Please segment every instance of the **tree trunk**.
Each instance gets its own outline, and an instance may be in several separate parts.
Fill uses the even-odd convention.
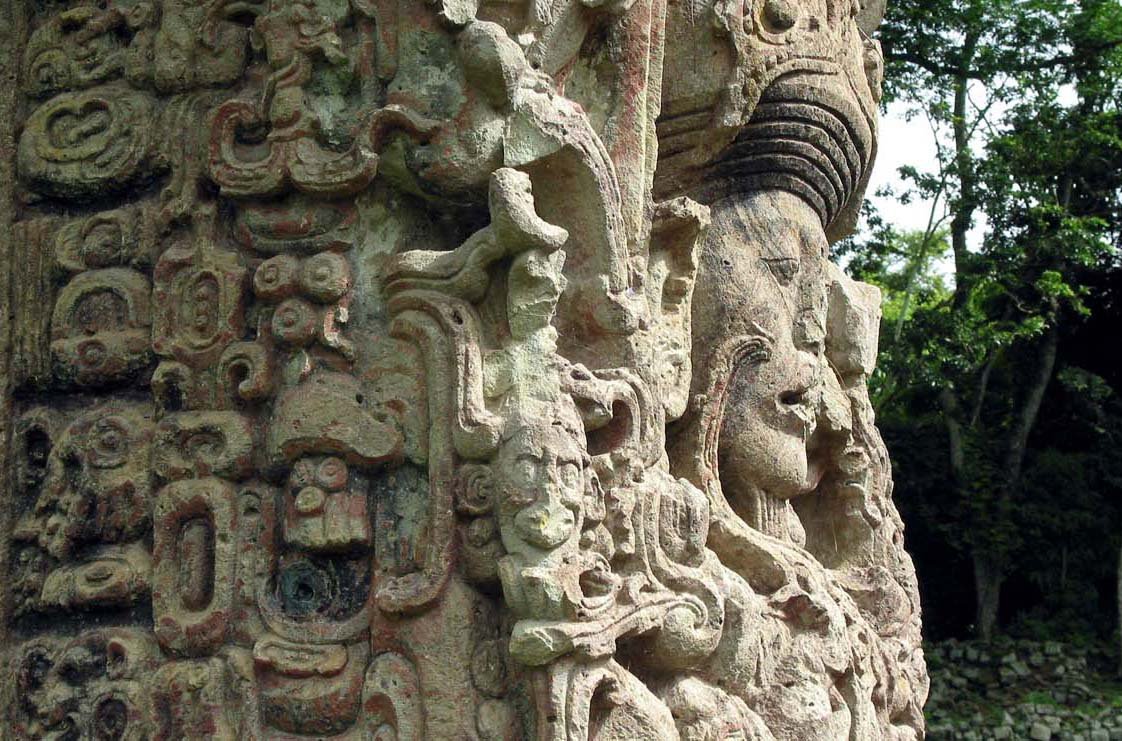
[[[1120,546],[1117,574],[1117,602],[1119,622],[1120,653],[1119,674],[1122,677],[1122,546]]]
[[[1000,591],[1004,576],[1004,571],[995,555],[976,548],[972,555],[974,573],[976,605],[974,632],[977,637],[988,641],[993,637],[997,624],[997,619],[1000,602]],[[939,398],[948,435],[951,469],[955,487],[962,493],[966,484],[966,471],[965,448],[962,426],[958,419],[958,402],[953,390],[946,386],[940,393]]]
[[[940,391],[939,398],[943,418],[947,429],[951,471],[956,486],[963,486],[965,482],[965,452],[962,427],[957,418],[958,403],[953,388],[945,387]]]
[[[975,552],[973,556],[976,602],[975,635],[985,641],[991,640],[996,632],[1001,590],[1004,577],[1004,570],[998,560],[990,554]]]
[[[1006,503],[1017,494],[1029,436],[1035,424],[1044,395],[1054,370],[1059,336],[1058,327],[1053,324],[1046,333],[1040,352],[1040,360],[1036,375],[1026,393],[1017,421],[1011,434],[1005,460],[1006,480],[1001,496]],[[1001,587],[1004,579],[1003,555],[976,551],[973,556],[975,576],[976,600],[975,634],[984,640],[992,639],[997,626]]]
[[[1015,426],[1012,432],[1006,456],[1007,482],[1005,496],[1012,497],[1018,489],[1029,437],[1037,419],[1044,395],[1053,373],[1058,349],[1059,333],[1058,327],[1054,322],[1044,336],[1043,345],[1040,349],[1040,361],[1037,374],[1027,392]]]
[[[954,136],[954,168],[959,187],[958,197],[952,206],[954,212],[950,227],[955,276],[954,307],[961,310],[966,304],[971,282],[967,237],[978,202],[974,164],[970,149],[970,127],[967,118],[968,111],[969,77],[966,71],[972,63],[978,42],[978,33],[970,32],[965,37],[962,50],[963,73],[955,77],[953,83],[954,95],[952,117],[952,128]]]

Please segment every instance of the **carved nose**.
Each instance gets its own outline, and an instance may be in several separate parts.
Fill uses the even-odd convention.
[[[805,403],[809,388],[804,385],[798,388],[785,391],[779,394],[779,402],[785,406],[795,406]]]
[[[815,389],[821,378],[821,364],[819,358],[816,354],[802,350],[797,353],[796,368],[789,381],[788,388],[779,393],[778,397],[780,403],[786,406],[793,406],[803,404],[810,401],[811,392]]]
[[[534,546],[545,549],[554,549],[567,540],[575,527],[575,518],[572,512],[567,508],[541,503],[529,507],[521,511],[516,517],[516,526],[518,531],[527,542]]]
[[[763,10],[765,19],[772,28],[779,31],[787,31],[794,27],[798,19],[798,6],[790,0],[766,0]]]

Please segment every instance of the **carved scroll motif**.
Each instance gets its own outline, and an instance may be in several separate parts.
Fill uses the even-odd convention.
[[[19,145],[18,159],[21,175],[44,191],[62,197],[90,197],[104,190],[121,190],[157,167],[153,130],[153,100],[146,94],[115,86],[107,86],[90,92],[60,95],[37,108],[26,123]]]

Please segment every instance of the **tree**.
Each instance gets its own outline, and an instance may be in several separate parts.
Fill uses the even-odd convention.
[[[996,630],[1002,585],[1026,539],[1018,511],[1026,496],[1025,477],[1030,443],[1050,383],[1061,365],[1060,340],[1065,327],[1087,315],[1088,277],[1110,266],[1117,256],[1122,155],[1120,104],[1122,73],[1122,12],[1112,0],[901,0],[891,3],[882,36],[886,57],[886,98],[907,104],[911,115],[927,117],[936,144],[938,165],[933,173],[904,168],[912,197],[921,196],[933,203],[926,231],[899,235],[883,225],[857,250],[851,265],[860,277],[882,283],[889,291],[882,366],[874,397],[884,412],[905,413],[921,404],[932,408],[945,430],[949,489],[959,546],[968,552],[973,566],[977,633],[988,639]],[[949,242],[950,265],[946,285],[920,296],[941,244]],[[979,243],[972,244],[971,230],[982,212],[989,224]]]

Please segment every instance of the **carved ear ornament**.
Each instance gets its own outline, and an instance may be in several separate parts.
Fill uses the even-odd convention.
[[[770,361],[774,338],[757,324],[753,323],[753,327],[758,334],[739,336],[726,340],[713,352],[706,370],[704,391],[692,397],[692,407],[707,418],[714,414],[720,414],[723,408],[729,380],[738,369],[746,363],[761,363]]]

